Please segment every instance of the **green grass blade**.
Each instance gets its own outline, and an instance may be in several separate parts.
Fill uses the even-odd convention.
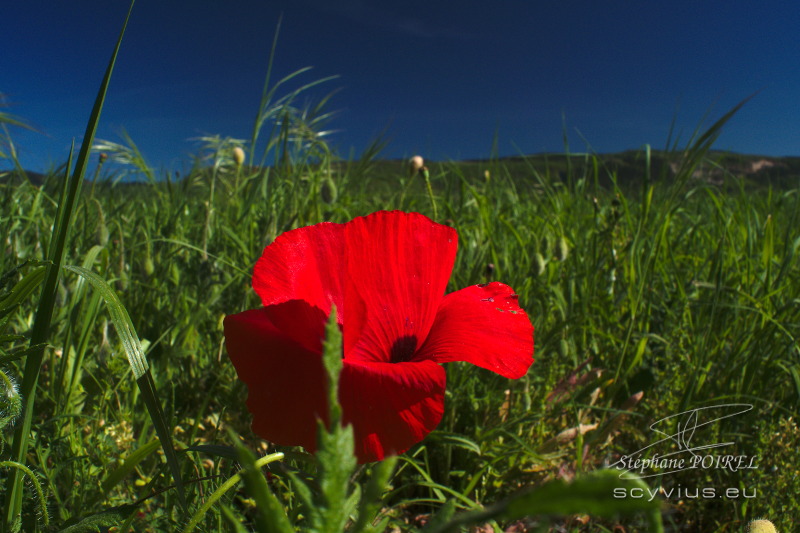
[[[121,481],[134,470],[139,463],[158,448],[160,444],[158,440],[153,440],[148,443],[138,448],[126,457],[120,466],[108,474],[103,480],[101,484],[103,494],[106,495]]]
[[[46,339],[55,305],[56,290],[72,215],[74,211],[75,200],[86,170],[90,150],[97,127],[113,69],[134,4],[133,0],[131,4],[97,96],[89,119],[73,174],[71,179],[65,179],[63,200],[60,204],[50,250],[48,257],[52,262],[48,269],[47,277],[36,314],[30,345],[42,344]],[[43,348],[31,354],[26,360],[21,390],[25,404],[21,423],[16,426],[12,446],[12,460],[24,464],[29,444],[28,440],[34,411],[34,396],[44,353]],[[5,510],[2,526],[5,531],[17,520],[22,508],[22,478],[16,469],[11,472],[6,481]],[[68,176],[72,161],[71,153],[65,174]]]
[[[274,35],[269,57],[267,71],[262,91],[262,95],[259,106],[258,112],[254,121],[254,125],[250,143],[249,165],[253,166],[253,160],[255,148],[263,121],[262,116],[265,110],[268,106],[271,95],[270,86],[270,82],[279,33],[282,20],[282,15],[278,21]]]
[[[233,533],[249,533],[234,514],[228,506],[222,504],[221,508],[221,512],[224,519]]]
[[[246,448],[239,443],[236,436],[232,435],[231,440],[237,443],[237,451],[240,463],[243,467],[242,474],[248,495],[256,502],[257,513],[255,518],[256,530],[260,533],[292,533],[294,530],[287,516],[281,503],[272,492],[265,477],[260,471],[254,455]]]
[[[532,490],[520,492],[501,502],[484,510],[467,512],[456,515],[451,521],[431,531],[439,533],[458,531],[460,527],[471,524],[482,523],[493,519],[514,520],[529,516],[543,516],[585,514],[607,517],[611,517],[621,514],[645,513],[651,522],[649,531],[664,532],[659,511],[662,502],[655,497],[659,490],[650,488],[640,479],[621,479],[619,471],[601,470],[579,478],[571,483],[558,480],[547,483]]]
[[[145,371],[144,375],[137,379],[137,384],[141,392],[158,437],[161,443],[169,467],[178,492],[179,501],[185,512],[187,510],[187,506],[180,469],[176,453],[172,443],[172,437],[159,401],[158,400],[155,386],[149,369]]]
[[[109,509],[105,511],[86,517],[78,523],[64,529],[58,533],[93,533],[108,530],[109,527],[118,526],[126,521],[129,516],[133,514],[138,505],[128,504]]]
[[[232,476],[221,485],[209,496],[195,513],[187,525],[182,531],[182,533],[189,533],[195,529],[206,514],[221,497],[240,482],[243,471]],[[284,458],[284,453],[275,453],[260,458],[254,462],[255,467],[259,469],[267,465],[272,462],[280,460]]]
[[[90,283],[93,288],[100,294],[107,306],[112,320],[123,346],[135,379],[139,379],[145,375],[148,365],[141,343],[136,333],[129,315],[113,289],[103,278],[85,268],[71,265],[66,265],[63,270],[74,272]]]
[[[40,265],[30,272],[24,277],[13,287],[8,295],[0,301],[0,318],[9,312],[23,301],[41,284],[45,277],[46,273],[46,267]]]
[[[364,488],[358,508],[358,518],[351,530],[352,533],[358,533],[362,531],[374,531],[371,525],[382,506],[382,496],[388,485],[397,463],[397,457],[390,457],[375,465],[372,474]]]
[[[65,174],[64,187],[56,218],[57,222],[54,228],[54,235],[48,255],[51,264],[48,265],[44,284],[37,309],[31,335],[30,346],[40,346],[40,348],[32,351],[27,356],[20,393],[24,403],[21,422],[15,427],[11,451],[12,461],[24,465],[28,449],[28,441],[34,409],[34,395],[43,359],[46,336],[49,329],[55,303],[60,268],[66,237],[66,229],[64,224],[68,222],[73,207],[66,202],[70,191],[78,188],[79,184],[74,175],[72,180],[68,179],[68,173],[71,166],[73,152],[71,151]],[[5,511],[2,524],[3,531],[13,531],[20,518],[22,503],[23,486],[20,471],[16,469],[10,472],[6,480],[5,503]]]
[[[179,463],[173,446],[170,432],[157,395],[156,388],[151,376],[141,343],[126,310],[109,284],[98,275],[82,267],[72,266],[65,266],[64,269],[79,274],[99,292],[107,305],[113,323],[122,343],[135,378],[165,454],[166,459],[177,488],[179,500],[183,508],[186,509],[186,503]]]

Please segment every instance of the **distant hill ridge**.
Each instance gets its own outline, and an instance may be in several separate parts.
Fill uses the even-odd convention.
[[[520,177],[531,172],[531,168],[542,174],[566,178],[567,168],[583,171],[582,163],[593,156],[597,157],[602,167],[601,178],[605,184],[611,183],[610,175],[614,175],[619,183],[638,182],[645,174],[645,153],[639,149],[613,153],[601,154],[571,153],[548,153],[481,159],[467,159],[459,161],[427,161],[428,166],[434,170],[446,165],[456,165],[468,175],[478,171],[480,176],[493,165],[501,165],[515,176]],[[712,151],[706,157],[704,163],[693,171],[693,177],[717,184],[723,183],[725,178],[731,176],[749,179],[757,183],[769,183],[794,186],[800,183],[800,156],[779,157]],[[674,176],[680,169],[682,152],[651,151],[650,172],[654,179],[665,176]],[[370,172],[379,178],[394,176],[405,171],[407,161],[403,159],[376,159],[369,164]],[[17,170],[0,170],[0,184],[21,183],[23,178]],[[32,171],[25,171],[27,178],[33,185],[42,186],[48,175]],[[335,168],[348,166],[348,161],[333,164]],[[63,174],[63,167],[53,172]]]

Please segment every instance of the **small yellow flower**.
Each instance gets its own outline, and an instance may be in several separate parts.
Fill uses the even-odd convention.
[[[144,476],[134,481],[134,485],[138,487],[143,487],[149,484],[152,480],[152,478],[148,476]]]

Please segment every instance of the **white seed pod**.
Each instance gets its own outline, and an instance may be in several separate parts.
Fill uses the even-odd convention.
[[[749,523],[747,527],[747,533],[776,533],[776,529],[772,522],[763,518],[758,520],[754,520]]]
[[[241,147],[235,146],[232,151],[232,157],[234,161],[237,166],[241,166],[244,162],[245,156],[244,150]]]
[[[546,263],[544,258],[541,253],[537,252],[534,257],[535,273],[537,276],[541,276],[545,271],[546,267]]]
[[[418,155],[414,155],[409,161],[409,165],[410,173],[412,176],[418,173],[424,166],[424,159]]]
[[[569,254],[569,245],[565,237],[561,236],[558,241],[557,246],[555,251],[556,257],[558,260],[562,261],[566,260]]]

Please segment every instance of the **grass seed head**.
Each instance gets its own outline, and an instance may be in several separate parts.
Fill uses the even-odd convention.
[[[95,197],[94,201],[97,207],[98,219],[96,232],[96,236],[98,244],[103,247],[107,245],[109,238],[109,232],[102,207],[99,201]]]

